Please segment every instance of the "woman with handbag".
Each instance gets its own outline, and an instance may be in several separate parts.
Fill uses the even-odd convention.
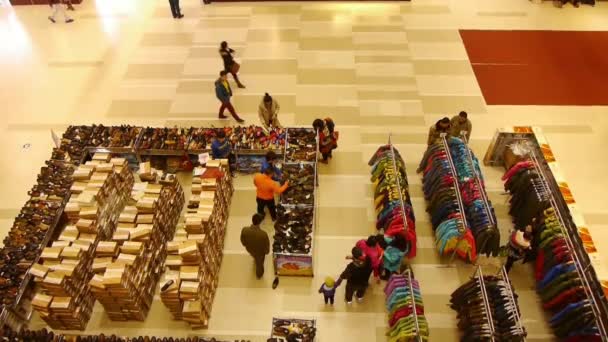
[[[233,55],[235,52],[234,50],[228,47],[228,43],[226,41],[222,41],[220,46],[219,53],[223,60],[224,66],[225,71],[232,74],[239,88],[246,88],[240,81],[237,75],[240,68],[240,64],[235,61]]]
[[[332,151],[338,147],[337,143],[339,135],[337,131],[334,130],[335,124],[331,118],[326,118],[322,120],[320,119],[315,119],[313,122],[313,128],[317,131],[319,138],[319,151],[322,155],[321,163],[328,164],[328,159],[332,159]]]

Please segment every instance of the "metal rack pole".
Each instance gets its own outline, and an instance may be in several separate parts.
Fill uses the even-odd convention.
[[[413,283],[412,285],[413,279],[411,272],[411,269],[407,269],[408,286],[410,291],[410,295],[412,299],[412,311],[414,316],[415,328],[415,333],[417,341],[422,341],[420,334],[419,318],[418,317],[415,297],[414,292]]]
[[[500,273],[507,286],[508,296],[509,294],[509,300],[514,310],[515,318],[515,322],[517,327],[521,334],[522,338],[525,338],[526,332],[521,321],[520,313],[515,298],[513,291],[513,288],[505,268],[504,265],[501,269]]]
[[[476,271],[479,284],[480,284],[480,288],[484,304],[484,307],[488,321],[490,329],[491,335],[491,341],[495,341],[495,332],[494,323],[491,311],[491,308],[486,290],[485,283],[481,266],[478,266],[477,271]]]
[[[486,212],[490,221],[494,228],[497,226],[491,211],[488,198],[484,187],[481,181],[481,175],[477,171],[470,148],[468,146],[468,141],[464,135],[461,137],[465,144],[465,148],[467,155],[468,159],[470,163],[475,176],[475,181],[477,185],[483,201]]]
[[[397,187],[399,194],[401,209],[401,214],[404,225],[404,229],[408,230],[408,224],[407,217],[405,209],[405,203],[402,192],[402,189],[399,178],[399,173],[397,168],[395,150],[392,143],[392,133],[389,133],[389,144],[391,152],[391,155],[394,173],[396,180]]]
[[[580,279],[583,281],[583,288],[588,299],[593,303],[592,308],[602,341],[608,341],[608,334],[604,325],[604,323],[601,319],[601,311],[597,302],[591,292],[590,282],[587,278],[586,274],[582,268],[582,265],[579,258],[570,235],[566,228],[565,221],[558,206],[552,191],[551,190],[545,174],[539,162],[534,149],[532,149],[531,156],[535,167],[542,179],[541,183],[545,188],[549,196],[551,205],[555,211],[557,217],[560,222],[560,228],[564,237],[569,250],[574,260],[575,267]]]

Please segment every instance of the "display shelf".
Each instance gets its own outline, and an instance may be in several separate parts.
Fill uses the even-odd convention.
[[[314,342],[316,338],[317,332],[316,320],[314,319],[281,318],[274,317],[272,321],[271,339],[281,339],[285,340],[291,332],[296,335],[301,335],[301,338],[293,340],[296,341]],[[275,340],[278,341],[282,340]]]

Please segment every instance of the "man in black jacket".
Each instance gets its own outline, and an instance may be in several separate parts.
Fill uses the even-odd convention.
[[[362,301],[367,288],[369,284],[369,279],[372,272],[371,258],[364,254],[360,248],[354,247],[352,250],[352,261],[347,266],[338,279],[336,283],[336,288],[345,278],[347,282],[345,292],[345,299],[348,304],[352,304],[353,294],[356,294],[358,303]]]

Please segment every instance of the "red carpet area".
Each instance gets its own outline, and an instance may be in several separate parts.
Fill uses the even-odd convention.
[[[488,105],[608,105],[608,32],[576,31],[507,31],[459,30],[478,82]]]

